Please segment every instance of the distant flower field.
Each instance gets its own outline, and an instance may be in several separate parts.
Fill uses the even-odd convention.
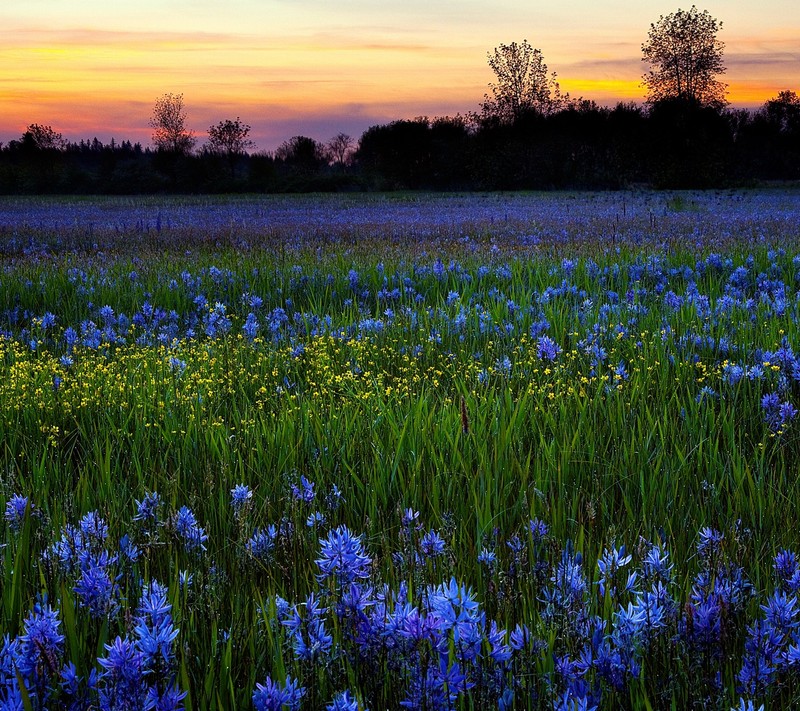
[[[767,191],[724,194],[409,195],[0,201],[0,552],[2,556],[0,709],[637,709],[779,709],[800,704],[800,325],[800,193]]]

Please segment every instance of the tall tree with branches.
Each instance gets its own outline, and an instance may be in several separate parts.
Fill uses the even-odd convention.
[[[228,163],[230,178],[234,177],[237,162],[241,156],[245,155],[248,149],[255,148],[255,143],[248,137],[252,126],[243,123],[238,116],[235,120],[227,119],[209,127],[207,150],[212,153],[225,157]]]
[[[526,114],[534,112],[548,114],[560,108],[563,100],[555,73],[549,74],[540,49],[533,48],[526,39],[521,43],[501,44],[491,52],[487,53],[488,63],[495,75],[496,81],[489,84],[491,96],[487,94],[482,108],[485,115],[497,118],[504,122],[514,122]]]
[[[725,106],[727,85],[716,78],[726,70],[722,60],[724,44],[716,38],[722,27],[722,22],[711,16],[707,10],[700,12],[694,5],[689,11],[680,10],[660,18],[656,23],[651,24],[646,42],[642,44],[643,61],[650,64],[650,70],[643,75],[643,82],[648,91],[647,102],[653,104],[667,100],[678,100],[719,109]]]
[[[153,132],[152,140],[158,150],[176,154],[185,155],[190,153],[196,142],[193,132],[186,128],[186,114],[184,106],[183,95],[167,93],[156,100],[150,122]]]

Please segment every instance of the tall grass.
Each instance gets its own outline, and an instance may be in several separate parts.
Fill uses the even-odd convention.
[[[323,705],[346,686],[374,708],[395,707],[404,684],[370,678],[347,653],[314,667],[295,659],[277,617],[276,596],[297,603],[319,588],[319,540],[341,524],[360,535],[373,561],[370,576],[396,589],[404,580],[418,602],[425,588],[454,578],[469,587],[501,627],[525,623],[554,650],[570,649],[543,611],[542,592],[563,550],[581,551],[596,611],[610,623],[617,607],[597,592],[597,562],[607,548],[661,541],[675,563],[675,598],[686,601],[703,562],[696,553],[700,528],[708,526],[725,533],[725,551],[765,595],[776,587],[772,560],[781,549],[797,549],[799,421],[770,426],[761,399],[774,392],[785,402],[798,404],[800,376],[790,359],[765,362],[765,355],[798,345],[796,234],[771,234],[772,248],[725,236],[725,252],[629,244],[609,250],[603,229],[559,256],[491,249],[492,237],[459,254],[458,243],[380,253],[381,242],[366,240],[347,255],[313,246],[287,255],[271,247],[241,250],[228,244],[190,254],[194,243],[105,258],[75,253],[8,263],[0,299],[0,431],[3,499],[22,493],[31,501],[21,529],[3,528],[2,628],[13,637],[22,633],[26,612],[44,593],[60,610],[68,657],[85,676],[117,635],[131,632],[130,611],[140,598],[141,580],[166,584],[179,635],[175,676],[187,709],[244,708],[264,676],[302,678],[308,709]],[[644,672],[620,689],[602,685],[602,708],[679,708],[735,705],[746,629],[732,629],[718,689],[696,669],[689,649],[661,641],[647,652]],[[143,552],[119,577],[119,611],[97,620],[76,599],[73,580],[45,555],[62,530],[92,510],[109,523],[109,543],[129,534]],[[516,696],[519,707],[548,707],[559,690],[550,652],[531,661],[539,696]],[[401,518],[408,509],[444,540],[444,555],[415,557]],[[188,505],[209,536],[205,552],[187,552],[176,529],[175,511]],[[163,498],[162,526],[155,533],[132,521],[138,502],[154,490]],[[268,565],[247,553],[252,533],[272,523],[279,527],[276,550]],[[246,483],[254,494],[240,516],[231,510],[231,489]],[[545,521],[550,530],[541,550],[529,537],[530,520]],[[797,693],[780,684],[758,697],[797,701]],[[292,494],[302,475],[316,487],[313,502]],[[527,545],[523,566],[506,544],[517,534]],[[482,549],[495,550],[499,563],[489,570],[477,562]],[[482,698],[477,688],[452,703],[468,709]],[[675,681],[661,688],[666,665],[674,665]],[[751,620],[761,614],[755,597],[746,608]],[[545,336],[559,349],[552,356],[541,349]],[[259,326],[247,332],[249,313]],[[306,522],[318,510],[325,521]]]

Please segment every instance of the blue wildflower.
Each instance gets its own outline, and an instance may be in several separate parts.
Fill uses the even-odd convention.
[[[271,559],[274,548],[277,535],[277,530],[275,525],[270,525],[265,529],[257,528],[246,544],[246,551],[254,558],[262,562],[267,562]]]
[[[257,336],[259,328],[259,323],[254,313],[250,312],[247,315],[244,323],[242,327],[242,331],[248,339],[252,341]]]
[[[301,686],[297,680],[287,677],[286,683],[282,686],[272,681],[271,677],[267,676],[264,684],[256,684],[256,689],[253,693],[252,699],[255,711],[283,711],[285,705],[291,711],[298,711],[301,701],[306,692],[305,688]]]
[[[234,513],[234,514],[238,519],[252,502],[253,492],[246,484],[239,484],[230,490],[231,498],[231,503]]]
[[[21,530],[24,520],[25,514],[29,506],[29,501],[27,497],[15,493],[6,503],[4,517],[8,524],[11,531],[17,533]]]
[[[309,503],[315,499],[315,487],[314,483],[310,481],[303,475],[301,475],[299,488],[296,484],[291,484],[291,489],[294,499]]]
[[[183,539],[185,547],[188,552],[198,552],[205,551],[208,537],[203,528],[200,527],[192,511],[188,507],[184,506],[177,511],[173,519],[174,529],[178,536]]]
[[[357,579],[363,579],[369,577],[369,569],[372,561],[365,553],[360,536],[354,536],[346,526],[340,526],[329,532],[325,539],[320,539],[321,549],[321,557],[315,560],[321,571],[317,578],[322,582],[330,577],[335,577],[337,584],[341,585],[353,582]]]
[[[541,335],[537,341],[536,351],[539,359],[545,361],[555,361],[558,356],[562,351],[561,347],[551,338],[546,335]]]
[[[133,521],[142,522],[146,525],[155,527],[160,524],[159,512],[162,504],[161,498],[157,492],[147,492],[141,501],[136,501],[137,512],[133,518]]]
[[[351,697],[349,691],[345,690],[344,692],[335,696],[332,702],[326,706],[326,711],[359,711],[357,700]]]
[[[797,415],[797,410],[789,401],[781,402],[778,393],[770,393],[763,396],[761,402],[765,420],[771,431],[778,433],[782,433],[788,425],[791,420]]]
[[[429,558],[438,557],[444,553],[446,546],[445,542],[435,530],[432,529],[423,536],[420,542],[420,549],[424,557]]]
[[[63,653],[65,636],[60,632],[60,622],[57,610],[52,609],[46,602],[37,602],[23,623],[23,633],[19,637],[16,658],[17,668],[29,692],[35,693],[41,705],[45,705],[51,681],[61,667],[60,659]]]
[[[104,671],[100,675],[98,687],[100,704],[102,709],[139,708],[144,706],[145,685],[143,676],[144,672],[142,661],[142,656],[132,641],[117,636],[113,643],[105,645],[107,655],[97,660]]]
[[[118,586],[109,571],[111,567],[116,561],[116,557],[109,556],[105,551],[96,556],[88,556],[81,566],[80,575],[73,590],[76,594],[81,605],[89,610],[91,616],[97,619],[109,616],[115,612],[117,607]]]

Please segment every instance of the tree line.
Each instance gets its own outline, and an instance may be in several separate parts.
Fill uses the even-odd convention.
[[[800,180],[800,96],[787,88],[755,111],[730,108],[726,98],[724,44],[717,38],[723,23],[695,7],[658,18],[642,46],[642,59],[649,66],[642,79],[648,93],[644,104],[620,103],[610,108],[562,92],[555,73],[549,71],[541,51],[526,41],[500,45],[486,55],[495,78],[478,111],[462,116],[399,120],[368,128],[358,141],[341,132],[324,144],[308,136],[295,136],[272,152],[258,151],[250,136],[251,127],[239,118],[225,119],[208,128],[205,143],[197,150],[198,137],[189,128],[182,94],[165,94],[156,100],[150,120],[153,145],[92,141],[68,142],[51,127],[32,123],[19,139],[0,146],[0,193],[46,193],[271,192],[420,189],[460,190],[560,189],[567,188],[615,189],[639,185],[661,188],[701,188],[752,184],[761,181]]]

